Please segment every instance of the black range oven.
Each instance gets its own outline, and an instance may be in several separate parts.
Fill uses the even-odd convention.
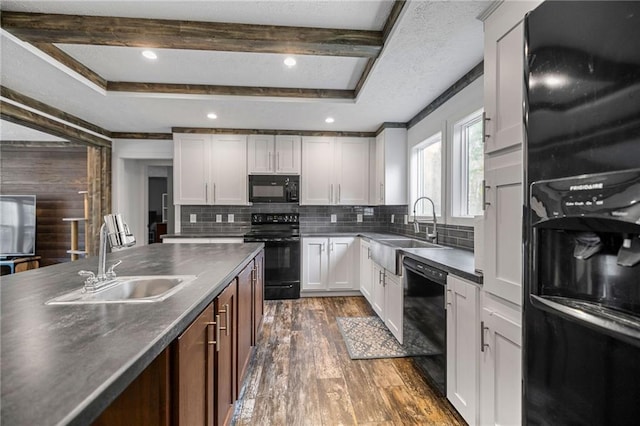
[[[265,281],[264,296],[265,300],[288,299],[296,299],[300,297],[300,250],[299,217],[298,213],[258,213],[251,216],[251,231],[244,236],[244,242],[263,242],[265,246]]]

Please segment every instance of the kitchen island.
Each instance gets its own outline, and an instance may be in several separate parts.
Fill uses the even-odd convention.
[[[150,275],[198,275],[196,279],[164,301],[152,303],[123,303],[80,305],[44,305],[47,301],[82,286],[82,279],[77,273],[81,270],[97,270],[97,257],[24,272],[10,276],[3,276],[0,282],[1,316],[1,410],[0,423],[10,425],[48,425],[89,424],[125,390],[156,357],[167,348],[262,250],[262,243],[248,244],[155,244],[112,253],[107,256],[107,265],[119,260],[123,261],[116,271],[119,276]]]

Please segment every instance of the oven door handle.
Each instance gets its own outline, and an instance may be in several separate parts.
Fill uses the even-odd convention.
[[[640,348],[640,317],[635,322],[618,314],[614,311],[610,309],[600,307],[594,304],[599,310],[604,310],[610,318],[608,318],[558,302],[564,298],[552,298],[530,294],[530,300],[533,306],[553,314],[559,315],[568,319],[622,341],[629,343]]]

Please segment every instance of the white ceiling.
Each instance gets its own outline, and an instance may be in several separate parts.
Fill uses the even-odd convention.
[[[475,18],[489,5],[489,1],[414,1],[407,3],[364,87],[355,101],[281,98],[198,96],[116,93],[105,94],[43,57],[27,45],[2,31],[0,61],[2,72],[2,85],[112,131],[123,132],[170,132],[172,127],[197,127],[312,130],[374,131],[384,122],[406,122],[482,60],[483,40],[482,23]],[[154,64],[144,60],[137,48],[73,45],[58,45],[66,52],[111,81],[125,81],[334,89],[353,89],[367,60],[362,59],[308,56],[297,56],[298,64],[293,70],[282,66],[282,55],[246,53],[158,50],[159,59]],[[381,30],[393,3],[385,0],[373,1],[174,1],[18,1],[2,0],[2,9],[16,11],[137,17],[259,24]],[[213,121],[206,118],[207,112],[215,112],[219,118]],[[333,125],[323,122],[328,115],[335,118]]]

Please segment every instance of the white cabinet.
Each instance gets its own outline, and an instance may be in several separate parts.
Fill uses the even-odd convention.
[[[387,128],[377,135],[375,142],[375,171],[372,175],[370,190],[371,198],[371,203],[375,205],[398,205],[407,203],[407,130],[403,128]]]
[[[246,135],[216,135],[174,134],[174,203],[195,205],[208,204],[242,205],[247,204],[247,177],[246,160],[247,152]]]
[[[398,341],[399,343],[403,344],[403,311],[404,293],[402,277],[394,275],[376,263],[371,262],[373,272],[372,283],[372,287],[369,300],[370,305]]]
[[[372,303],[373,279],[373,262],[371,258],[371,254],[370,243],[362,238],[360,244],[360,272],[359,276],[360,288],[362,295],[366,298],[369,303]]]
[[[446,343],[447,362],[446,375],[446,392],[447,398],[466,421],[470,425],[478,424],[479,406],[479,367],[480,323],[479,286],[452,275],[448,275],[447,280],[446,303],[447,326]]]
[[[301,204],[306,205],[365,205],[369,203],[369,152],[370,142],[369,138],[334,137],[304,137],[302,149]]]
[[[372,299],[370,303],[373,309],[380,318],[384,319],[385,300],[384,275],[385,273],[384,268],[373,262],[373,280]]]
[[[521,425],[522,375],[521,350],[522,329],[520,325],[512,319],[493,309],[486,307],[482,309],[482,332],[483,348],[481,354],[480,423],[484,425]]]
[[[521,304],[522,294],[522,171],[521,161],[514,164],[506,164],[485,171],[486,187],[486,201],[490,204],[486,205],[484,228],[485,237],[484,246],[484,274],[483,289],[493,294],[516,304]]]
[[[345,291],[357,290],[356,281],[356,250],[354,237],[343,237],[323,238],[303,238],[302,243],[302,291]]]
[[[490,153],[521,144],[523,140],[523,76],[524,46],[523,19],[525,14],[537,6],[542,1],[528,1],[524,2],[505,2],[485,20],[484,70],[485,114],[485,152]]]
[[[301,137],[294,135],[278,135],[274,137],[273,135],[250,135],[248,139],[248,148],[247,161],[249,174],[300,174],[301,164]]]
[[[384,300],[384,323],[398,341],[399,343],[403,344],[403,291],[402,278],[387,271],[384,277],[384,289],[385,295]]]

